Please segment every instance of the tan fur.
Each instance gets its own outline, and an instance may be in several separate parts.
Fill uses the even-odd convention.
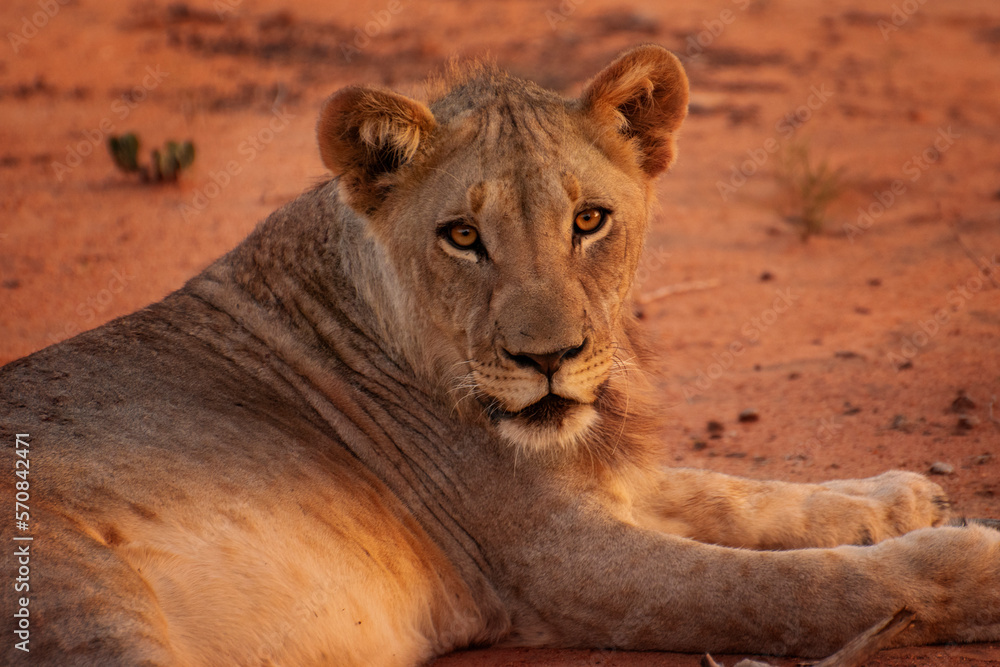
[[[949,528],[942,490],[909,472],[819,485],[750,481],[697,470],[665,470],[656,465],[656,410],[645,371],[647,355],[627,304],[652,205],[652,179],[672,164],[687,103],[687,80],[676,58],[657,46],[628,51],[596,76],[578,100],[566,100],[485,64],[453,72],[428,103],[365,87],[347,88],[328,99],[317,126],[321,156],[337,177],[273,214],[241,245],[161,303],[13,363],[0,371],[0,434],[9,453],[16,433],[30,433],[32,542],[30,665],[417,665],[459,646],[492,644],[818,655],[905,606],[918,616],[900,643],[1000,640],[1000,533],[979,527]],[[575,216],[594,207],[609,213],[592,235],[574,232]],[[474,229],[479,244],[466,248],[449,241],[451,224]],[[25,662],[7,635],[5,665]],[[3,597],[8,621],[19,596],[7,585]],[[4,572],[17,571],[12,549],[4,547]],[[9,520],[2,525],[4,544],[13,544]]]

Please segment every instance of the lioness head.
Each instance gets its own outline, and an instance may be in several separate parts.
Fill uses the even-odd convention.
[[[626,364],[632,350],[625,331],[627,297],[643,246],[651,202],[651,180],[674,162],[676,133],[688,109],[687,79],[676,57],[658,46],[642,46],[624,54],[592,79],[580,98],[569,100],[486,66],[475,66],[452,78],[448,90],[427,104],[379,88],[353,87],[339,91],[326,102],[317,128],[323,163],[340,178],[340,194],[359,215],[380,263],[381,288],[361,286],[366,293],[382,288],[392,294],[375,297],[385,331],[409,363],[452,390],[459,408],[486,417],[504,439],[531,451],[574,446],[596,433],[602,419],[602,397],[628,389],[616,386],[615,364]]]

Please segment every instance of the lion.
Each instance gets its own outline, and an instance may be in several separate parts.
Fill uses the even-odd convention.
[[[0,383],[4,443],[31,466],[19,487],[31,521],[26,532],[4,521],[4,572],[23,572],[19,587],[5,586],[6,664],[70,665],[418,665],[459,647],[494,645],[821,656],[901,608],[916,616],[897,644],[1000,641],[1000,532],[981,526],[952,527],[943,490],[916,473],[892,472],[870,479],[811,484],[753,481],[705,471],[661,468],[655,434],[658,413],[646,374],[649,358],[628,302],[653,204],[655,178],[671,166],[688,102],[688,81],[678,58],[657,45],[627,50],[594,77],[577,99],[567,99],[481,63],[444,76],[426,102],[372,86],[345,87],[324,102],[317,128],[320,155],[334,176],[271,215],[245,241],[163,301],[7,365]]]

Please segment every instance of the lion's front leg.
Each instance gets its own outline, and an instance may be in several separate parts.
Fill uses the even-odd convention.
[[[942,489],[919,474],[897,471],[866,479],[807,484],[751,480],[696,469],[668,469],[638,506],[639,520],[644,526],[708,543],[747,548],[775,550],[815,547],[830,547],[845,544],[868,545],[921,528],[941,525],[948,517],[949,503]]]
[[[899,645],[1000,640],[1000,533],[979,526],[926,528],[869,547],[841,546],[836,548],[759,551],[709,545],[643,530],[601,516],[599,512],[587,508],[550,513],[550,518],[525,532],[526,542],[498,545],[502,593],[511,609],[515,627],[507,642],[514,645],[594,647],[695,652],[722,652],[809,656],[830,655],[864,630],[905,608],[915,614],[915,622],[892,643]]]

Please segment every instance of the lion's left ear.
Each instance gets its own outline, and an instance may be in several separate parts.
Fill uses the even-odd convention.
[[[318,143],[323,163],[335,174],[340,175],[351,205],[363,212],[371,212],[380,204],[387,188],[391,187],[392,175],[404,165],[411,161],[436,124],[431,111],[422,103],[392,92],[353,85],[335,93],[324,103],[317,126]]]
[[[667,169],[674,161],[676,155],[675,136],[687,113],[688,99],[688,81],[680,61],[666,49],[655,45],[643,45],[626,52],[600,72],[588,85],[580,101],[584,110],[600,123],[617,129],[619,133],[634,141],[639,152],[640,166],[646,174],[652,177]]]

